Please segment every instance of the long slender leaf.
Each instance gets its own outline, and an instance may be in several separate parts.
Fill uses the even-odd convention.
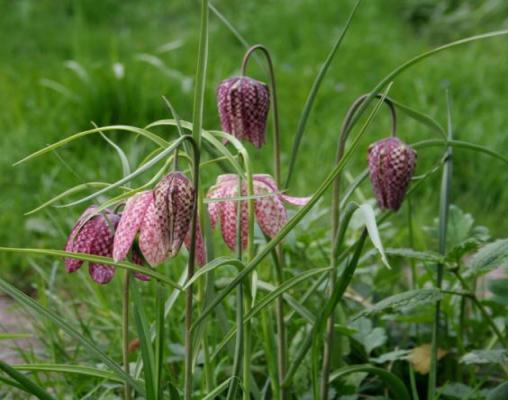
[[[33,153],[14,163],[15,166],[33,159],[47,153],[55,150],[71,142],[87,135],[104,131],[125,131],[138,134],[149,139],[161,147],[166,148],[169,143],[157,135],[145,129],[124,125],[112,125],[114,126],[109,126],[92,129],[80,132],[48,146]]]
[[[140,393],[144,393],[143,388],[130,376],[125,373],[119,364],[114,361],[93,343],[78,332],[74,328],[53,312],[47,309],[22,292],[2,279],[0,279],[0,289],[11,296],[16,301],[32,310],[39,315],[48,319],[51,321],[70,336],[81,344],[88,351],[96,356],[116,374],[123,382],[127,382]]]
[[[0,370],[4,371],[7,374],[12,378],[19,383],[23,390],[35,396],[41,400],[55,400],[55,398],[53,397],[39,385],[32,381],[12,367],[0,360]]]
[[[350,26],[356,12],[362,0],[357,0],[346,22],[344,27],[335,42],[320,69],[313,83],[305,103],[302,113],[301,113],[294,139],[293,146],[288,167],[288,175],[287,175],[285,187],[289,187],[290,182],[296,159],[303,136],[309,115],[312,109],[317,93],[326,74]]]
[[[34,255],[43,255],[55,257],[70,258],[101,264],[110,265],[146,275],[158,280],[179,290],[183,290],[181,286],[171,280],[164,275],[146,267],[142,267],[136,264],[124,261],[120,262],[115,262],[112,258],[82,253],[75,253],[58,250],[23,248],[12,248],[0,247],[0,252],[9,252]]]
[[[41,372],[50,372],[68,374],[75,374],[105,379],[109,381],[123,383],[125,379],[119,378],[116,374],[96,368],[85,366],[66,364],[38,363],[33,364],[16,364],[11,366],[15,369],[20,371]]]

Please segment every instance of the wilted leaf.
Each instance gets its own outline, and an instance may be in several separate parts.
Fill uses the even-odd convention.
[[[478,275],[486,273],[500,266],[508,265],[508,239],[502,239],[488,244],[480,249],[470,260],[468,273],[471,275]]]
[[[496,349],[494,350],[475,350],[466,354],[462,357],[460,361],[465,364],[490,364],[488,363],[501,364],[508,363],[508,349]]]
[[[430,369],[431,359],[431,354],[432,348],[431,344],[424,344],[417,347],[412,350],[408,358],[412,365],[414,370],[424,375],[428,373]],[[443,349],[438,349],[437,357],[440,359],[446,355],[447,351]]]
[[[397,311],[401,313],[405,313],[414,308],[421,305],[434,303],[442,298],[442,293],[437,289],[418,289],[401,293],[387,298],[377,303],[371,307],[355,315],[351,320],[354,321],[360,318],[369,316],[388,311]]]
[[[381,241],[374,211],[371,205],[367,204],[362,204],[354,214],[360,214],[367,229],[370,238],[374,246],[379,253],[382,261],[387,268],[391,269],[385,254],[383,246]]]

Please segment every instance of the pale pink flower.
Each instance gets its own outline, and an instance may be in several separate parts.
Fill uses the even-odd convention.
[[[417,156],[415,151],[409,146],[396,137],[391,137],[379,141],[371,145],[368,152],[368,163],[370,175],[374,193],[381,208],[397,211],[401,205],[410,182],[416,163]]]
[[[239,139],[246,139],[259,148],[264,144],[266,123],[270,104],[270,96],[268,86],[263,83],[248,77],[241,76],[227,79],[221,82],[217,90],[217,101],[221,124],[223,130]]]
[[[227,246],[231,249],[236,249],[237,219],[237,209],[239,202],[241,209],[241,234],[242,247],[246,247],[247,243],[248,223],[248,200],[234,200],[234,198],[247,195],[247,188],[246,183],[242,181],[242,187],[239,191],[239,179],[237,175],[231,174],[226,174],[218,177],[215,185],[209,190],[207,197],[209,199],[208,208],[212,229],[220,221],[222,236]],[[253,188],[255,196],[260,196],[253,200],[256,220],[262,231],[269,237],[274,237],[287,222],[287,213],[283,203],[287,203],[300,206],[305,205],[310,198],[294,197],[280,193],[275,182],[271,176],[263,174],[253,175]]]

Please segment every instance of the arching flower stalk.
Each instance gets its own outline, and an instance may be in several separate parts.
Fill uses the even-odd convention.
[[[208,192],[208,210],[212,227],[213,229],[220,221],[222,237],[227,246],[234,251],[236,247],[237,219],[237,209],[239,202],[241,209],[241,241],[243,249],[247,247],[248,225],[247,200],[238,200],[237,197],[246,196],[247,190],[246,184],[242,182],[241,190],[238,184],[238,176],[233,174],[225,174],[218,177],[216,183]],[[254,208],[256,220],[262,231],[269,237],[275,237],[287,221],[287,214],[284,203],[300,206],[305,205],[310,198],[304,197],[294,197],[285,195],[280,192],[271,176],[263,174],[255,174],[253,178],[254,195],[259,197],[254,198]]]

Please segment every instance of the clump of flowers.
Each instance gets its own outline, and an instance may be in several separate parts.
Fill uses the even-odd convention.
[[[415,151],[409,146],[396,137],[390,137],[379,141],[371,145],[368,151],[368,163],[369,171],[374,193],[381,208],[396,211],[400,208],[411,180],[416,163],[417,155]]]
[[[239,203],[241,208],[241,237],[242,247],[247,247],[248,221],[247,200],[232,200],[238,197],[247,195],[247,185],[243,181],[240,190],[239,177],[233,174],[225,174],[218,177],[216,183],[209,191],[207,196],[209,200],[208,207],[212,229],[220,221],[222,235],[225,243],[230,249],[234,250],[236,246],[237,218],[237,208]],[[301,206],[307,203],[310,198],[288,196],[279,192],[276,183],[270,175],[262,174],[255,174],[253,178],[254,195],[259,196],[253,200],[256,220],[262,231],[271,238],[277,234],[287,221],[287,213],[283,203]]]
[[[269,89],[267,85],[254,79],[243,76],[229,78],[223,81],[219,84],[217,92],[217,101],[221,124],[223,131],[231,134],[239,139],[245,139],[249,141],[259,148],[265,143],[265,135],[266,123],[270,105],[270,96]]]

